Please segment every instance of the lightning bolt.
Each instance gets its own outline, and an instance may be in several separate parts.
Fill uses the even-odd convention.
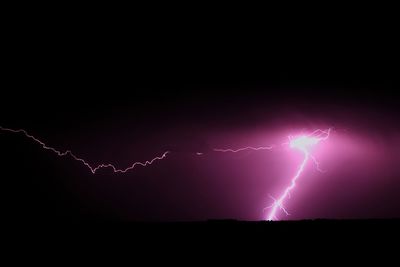
[[[259,147],[253,147],[249,146],[247,147],[236,149],[226,149],[214,148],[213,151],[220,152],[229,152],[236,153],[241,152],[247,150],[259,151],[260,150],[269,150],[273,149],[273,146]]]
[[[320,164],[314,156],[310,152],[311,148],[318,144],[321,141],[328,139],[332,129],[330,128],[326,130],[318,129],[307,135],[301,135],[296,137],[288,136],[289,142],[285,142],[280,145],[282,146],[289,145],[290,148],[300,150],[304,155],[303,161],[302,161],[297,170],[295,175],[292,177],[290,185],[287,187],[285,189],[278,199],[271,196],[269,197],[273,200],[273,204],[267,207],[266,209],[271,209],[267,217],[267,221],[278,220],[277,213],[280,210],[287,215],[289,215],[289,213],[283,205],[286,199],[291,197],[291,192],[295,189],[297,181],[300,177],[303,172],[310,158],[313,162],[317,171],[322,172],[326,172],[320,168]],[[254,147],[250,146],[236,149],[228,148],[224,149],[218,148],[213,149],[214,151],[219,152],[227,152],[236,153],[248,150],[256,151],[263,150],[271,150],[275,148],[275,144],[270,146],[260,147]]]
[[[281,144],[283,146],[288,144],[290,148],[299,150],[305,155],[295,174],[292,178],[290,184],[277,199],[271,196],[269,197],[273,200],[273,204],[266,208],[271,209],[266,219],[270,221],[278,219],[277,215],[278,211],[281,211],[287,215],[289,215],[289,213],[284,206],[284,202],[291,197],[291,193],[296,187],[296,183],[303,173],[306,166],[310,159],[311,159],[319,172],[325,172],[320,167],[319,163],[311,153],[311,149],[320,142],[328,139],[332,128],[325,130],[318,129],[307,135],[301,135],[296,137],[290,136],[288,137],[289,141]],[[69,156],[75,160],[80,162],[84,165],[94,174],[100,169],[105,168],[111,168],[114,173],[124,173],[135,168],[137,166],[142,166],[144,167],[152,164],[155,162],[166,158],[169,151],[164,152],[161,156],[157,156],[150,160],[143,162],[135,162],[125,169],[120,169],[109,163],[92,166],[85,160],[77,156],[69,150],[62,152],[54,148],[49,146],[23,129],[16,129],[5,128],[0,126],[0,131],[15,133],[21,133],[28,138],[39,144],[43,149],[51,151],[60,157]],[[267,150],[271,150],[275,148],[275,144],[270,146],[256,147],[250,146],[236,149],[228,148],[224,149],[218,148],[214,148],[213,151],[217,152],[232,153],[236,153],[248,150],[254,151]],[[203,152],[197,152],[196,155],[203,155]]]
[[[281,209],[286,215],[290,215],[285,208],[284,205],[285,200],[290,197],[291,192],[295,189],[297,180],[299,179],[301,175],[304,171],[306,165],[310,158],[316,166],[317,170],[322,171],[319,166],[319,162],[312,156],[310,152],[311,148],[318,144],[320,142],[328,139],[332,128],[326,130],[322,130],[318,129],[308,135],[303,135],[296,137],[289,136],[289,143],[290,148],[297,149],[303,152],[304,158],[302,162],[297,170],[296,174],[292,177],[290,185],[285,189],[278,199],[276,199],[270,196],[274,201],[272,205],[267,208],[271,209],[267,217],[267,221],[278,220],[277,213]]]
[[[157,156],[150,160],[142,162],[134,162],[128,167],[124,169],[120,169],[112,164],[108,163],[102,164],[95,166],[90,165],[86,160],[75,155],[72,151],[68,150],[62,152],[54,148],[47,145],[42,141],[32,135],[30,135],[27,131],[23,129],[19,129],[15,130],[16,129],[5,128],[0,126],[0,130],[5,132],[18,133],[22,133],[26,137],[32,140],[40,145],[43,149],[52,151],[58,156],[62,157],[69,156],[75,160],[82,163],[84,165],[90,170],[93,175],[100,169],[105,168],[111,168],[114,173],[125,173],[133,169],[138,166],[142,166],[144,167],[152,164],[156,161],[162,160],[162,159],[166,158],[167,154],[171,152],[168,151],[164,152],[161,156]]]

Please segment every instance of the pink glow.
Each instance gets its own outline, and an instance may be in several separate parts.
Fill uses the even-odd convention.
[[[31,139],[42,146],[43,149],[49,150],[53,152],[57,155],[61,157],[69,155],[75,160],[80,162],[84,165],[89,168],[89,169],[94,175],[100,168],[111,168],[114,173],[125,173],[130,170],[131,170],[137,166],[142,166],[144,167],[153,164],[155,161],[165,159],[169,151],[164,152],[161,156],[154,157],[153,159],[143,162],[135,162],[130,166],[124,169],[120,169],[116,167],[112,164],[106,163],[108,164],[101,164],[95,167],[91,166],[87,161],[83,159],[78,157],[69,150],[62,152],[56,149],[45,144],[44,142],[29,134],[28,134],[26,130],[20,129],[16,130],[8,128],[4,128],[0,126],[0,130],[9,132],[14,133],[23,133],[26,137]]]
[[[288,219],[292,220],[316,218],[360,218],[398,216],[397,202],[398,160],[400,156],[398,148],[400,144],[399,133],[386,131],[383,139],[377,132],[350,128],[345,125],[336,125],[335,130],[319,130],[312,132],[295,132],[301,125],[287,123],[287,127],[270,126],[259,131],[245,132],[231,130],[216,134],[212,133],[208,139],[212,153],[205,149],[197,152],[193,158],[184,156],[184,165],[177,154],[177,160],[168,162],[170,177],[177,177],[184,170],[196,173],[200,186],[193,187],[195,192],[190,196],[203,205],[209,205],[204,208],[206,215],[194,212],[193,218],[199,219],[216,218],[236,218],[250,220],[266,219],[277,220]],[[89,168],[92,173],[97,173],[98,168],[112,168],[111,174],[122,173],[139,166],[147,166],[174,153],[168,152],[147,162],[137,162],[127,169],[118,169],[112,164],[91,165],[68,150],[64,152],[53,148],[21,129],[17,130],[0,127],[0,130],[31,139],[43,149],[50,150],[58,156],[70,157]],[[313,124],[305,126],[312,129],[327,129],[324,124]],[[182,179],[186,188],[191,186],[191,179]],[[158,178],[165,177],[165,170],[160,170]],[[312,169],[320,171],[327,170],[324,176]],[[175,216],[184,219],[179,210]],[[283,141],[289,133],[297,133]],[[169,194],[164,199],[174,199]],[[203,197],[203,192],[207,192],[207,197]],[[267,206],[265,213],[260,212]],[[171,180],[165,180],[166,186]],[[392,205],[387,209],[387,202]],[[226,207],[233,207],[228,212]],[[268,199],[269,193],[272,200]]]

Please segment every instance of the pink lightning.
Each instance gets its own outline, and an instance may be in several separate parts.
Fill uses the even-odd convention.
[[[142,166],[144,167],[153,164],[155,161],[165,159],[169,151],[164,152],[161,156],[154,157],[153,159],[143,162],[135,162],[130,166],[124,169],[120,169],[116,168],[113,164],[101,164],[95,167],[92,166],[85,160],[76,156],[69,150],[62,152],[52,147],[47,146],[44,142],[29,134],[26,130],[22,129],[17,130],[8,128],[4,128],[0,126],[0,130],[13,133],[23,133],[26,137],[31,139],[42,146],[43,149],[49,150],[61,157],[69,155],[75,160],[80,162],[86,166],[94,175],[100,168],[111,168],[114,173],[124,173],[131,170],[137,166]]]
[[[296,173],[292,179],[290,184],[284,191],[281,196],[277,199],[272,198],[275,202],[270,206],[271,210],[268,215],[267,218],[268,221],[277,220],[277,213],[279,209],[283,211],[286,215],[289,215],[283,204],[287,198],[290,198],[291,191],[295,189],[297,181],[303,172],[306,165],[310,158],[315,162],[318,171],[320,171],[319,164],[316,160],[310,153],[311,148],[316,145],[321,141],[328,139],[332,128],[325,130],[316,130],[308,135],[304,135],[296,137],[289,136],[289,144],[290,148],[297,149],[303,152],[304,158],[298,169]]]
[[[303,172],[309,160],[311,159],[315,165],[316,169],[321,172],[325,172],[320,168],[319,162],[316,159],[310,152],[311,148],[318,144],[321,141],[328,139],[332,128],[325,130],[318,129],[311,133],[312,134],[297,136],[298,137],[289,136],[289,142],[282,143],[282,146],[287,145],[291,148],[300,150],[304,154],[304,158],[298,169],[296,173],[292,179],[290,184],[284,191],[280,197],[276,199],[270,196],[275,202],[270,206],[266,207],[271,209],[266,220],[271,221],[277,219],[277,214],[278,210],[282,210],[286,215],[289,215],[283,204],[286,199],[290,197],[291,192],[295,189],[297,181]],[[248,150],[258,151],[261,150],[270,150],[276,147],[273,144],[272,146],[260,147],[252,147],[250,146],[242,148],[234,149],[229,148],[225,149],[221,149],[217,148],[213,151],[220,152],[229,152],[236,153]]]
[[[296,136],[298,137],[289,136],[289,142],[284,143],[281,145],[289,145],[290,148],[299,150],[304,154],[304,158],[293,177],[292,177],[290,185],[285,189],[278,199],[276,199],[270,196],[274,201],[272,205],[267,208],[271,209],[267,217],[267,221],[278,220],[277,214],[280,209],[287,215],[289,215],[288,211],[285,209],[284,204],[287,198],[290,198],[291,193],[295,188],[298,180],[303,172],[309,160],[311,159],[315,165],[317,170],[323,172],[320,168],[319,163],[311,153],[311,149],[320,142],[328,139],[332,128],[330,128],[326,130],[318,129],[311,133],[312,134]],[[142,166],[144,167],[153,164],[155,161],[165,159],[169,151],[164,152],[161,156],[154,157],[153,159],[143,162],[135,162],[130,166],[124,169],[118,169],[112,164],[101,164],[95,167],[92,166],[85,160],[76,156],[69,150],[62,152],[45,144],[44,142],[29,134],[26,130],[22,129],[14,130],[16,129],[5,128],[0,126],[0,130],[13,133],[23,133],[28,138],[41,145],[43,149],[50,150],[60,157],[70,155],[75,160],[80,162],[87,167],[94,175],[100,168],[111,168],[114,173],[124,173],[138,166]],[[260,147],[254,147],[250,146],[236,149],[229,148],[225,149],[218,148],[212,149],[217,152],[229,152],[236,153],[248,150],[256,151],[265,150],[271,150],[275,148],[275,144],[270,146]],[[204,155],[200,152],[197,152],[196,155]]]
[[[230,152],[235,153],[247,150],[251,150],[255,151],[262,150],[269,150],[273,149],[273,146],[261,147],[253,147],[249,146],[247,147],[236,149],[221,149],[217,148],[213,149],[214,151],[219,152]]]

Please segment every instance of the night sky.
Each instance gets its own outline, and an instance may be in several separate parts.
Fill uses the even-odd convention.
[[[34,220],[83,220],[87,219],[137,221],[186,221],[216,219],[263,220],[266,215],[263,209],[271,204],[270,195],[277,196],[287,184],[301,161],[301,154],[286,149],[233,153],[216,153],[213,148],[237,148],[249,146],[265,146],[286,142],[289,135],[310,132],[318,128],[334,128],[331,137],[314,152],[325,173],[316,172],[310,163],[300,179],[297,188],[285,206],[292,215],[279,217],[290,220],[322,218],[337,219],[391,218],[400,216],[400,129],[394,51],[390,33],[378,30],[379,38],[368,31],[347,29],[341,36],[288,33],[284,39],[260,32],[250,33],[243,37],[234,32],[199,34],[194,29],[172,32],[162,26],[144,30],[138,26],[129,36],[123,29],[96,28],[65,24],[55,26],[45,22],[32,25],[22,23],[14,26],[9,32],[0,107],[0,126],[24,130],[62,152],[69,149],[92,164],[111,163],[123,169],[136,161],[145,161],[170,150],[168,157],[147,167],[138,167],[124,174],[115,174],[109,169],[101,169],[94,176],[85,166],[69,157],[60,158],[20,134],[0,132],[3,210],[11,218]]]

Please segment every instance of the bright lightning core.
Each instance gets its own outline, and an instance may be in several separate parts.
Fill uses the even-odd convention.
[[[314,137],[302,136],[299,137],[290,141],[289,146],[290,144],[290,148],[298,149],[302,151],[306,151],[311,147],[319,142],[319,139]]]

